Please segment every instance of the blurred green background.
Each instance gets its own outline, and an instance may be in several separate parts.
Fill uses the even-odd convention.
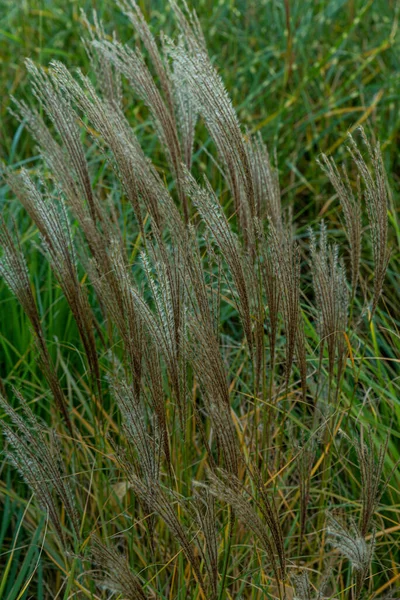
[[[194,4],[202,24],[210,52],[219,68],[242,122],[252,130],[260,130],[266,140],[277,147],[281,169],[286,164],[287,183],[291,190],[307,195],[317,192],[314,179],[320,175],[312,163],[317,153],[341,146],[345,134],[359,123],[368,123],[386,148],[386,158],[396,171],[399,121],[399,47],[398,24],[399,2],[392,0],[267,0],[227,1],[197,0]],[[1,157],[9,164],[33,156],[32,141],[20,131],[16,122],[7,112],[11,94],[31,98],[23,60],[25,56],[44,66],[55,57],[71,67],[87,68],[88,62],[79,40],[83,30],[80,9],[90,13],[94,7],[109,33],[115,30],[123,41],[132,40],[132,30],[126,18],[112,0],[85,1],[33,0],[0,0],[1,135]],[[138,3],[149,18],[154,32],[174,33],[169,6],[166,0],[149,0]]]

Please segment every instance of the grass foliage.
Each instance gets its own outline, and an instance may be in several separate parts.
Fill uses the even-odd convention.
[[[183,599],[349,599],[397,597],[400,582],[399,361],[399,227],[396,178],[398,123],[397,28],[398,4],[394,2],[199,2],[198,14],[182,1],[154,2],[151,14],[136,0],[99,3],[98,12],[79,12],[75,3],[11,6],[0,22],[5,78],[11,89],[2,106],[1,220],[0,224],[1,376],[0,413],[3,432],[0,491],[0,598]]]

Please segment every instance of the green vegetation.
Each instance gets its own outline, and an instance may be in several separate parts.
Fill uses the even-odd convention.
[[[177,2],[96,1],[98,24],[90,1],[0,1],[1,160],[0,287],[0,418],[4,432],[0,465],[0,600],[70,598],[251,599],[274,598],[396,598],[400,587],[400,331],[400,228],[397,178],[400,86],[398,22],[400,2],[389,0],[251,0],[247,2],[198,0],[195,6],[204,38],[193,13]]]

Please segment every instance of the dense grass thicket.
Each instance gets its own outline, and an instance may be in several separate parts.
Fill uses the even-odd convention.
[[[1,118],[0,241],[0,423],[2,427],[0,471],[0,600],[72,598],[109,599],[346,599],[398,598],[400,586],[400,333],[399,288],[400,229],[398,196],[399,82],[398,1],[199,1],[188,7],[183,0],[98,2],[29,1],[0,3]]]

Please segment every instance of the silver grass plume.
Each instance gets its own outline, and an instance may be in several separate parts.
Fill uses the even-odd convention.
[[[190,8],[185,0],[180,1],[181,9],[175,0],[168,0],[172,8],[182,34],[191,52],[195,52],[199,47],[203,52],[207,52],[206,43],[199,19],[195,10]]]
[[[240,453],[235,430],[231,414],[231,408],[229,388],[225,369],[220,351],[218,334],[215,322],[215,306],[209,298],[204,272],[201,267],[202,261],[194,229],[189,227],[190,242],[185,257],[185,284],[187,289],[188,305],[187,314],[188,358],[193,367],[199,382],[204,403],[214,428],[218,446],[222,452],[226,469],[230,472],[237,474]],[[213,461],[208,443],[205,443],[211,461]],[[202,422],[198,419],[199,427]],[[196,416],[198,410],[196,405]]]
[[[20,393],[14,389],[15,395],[19,402],[21,413],[14,408],[0,395],[0,406],[11,419],[12,425],[3,420],[1,426],[10,447],[5,450],[6,456],[19,472],[37,498],[42,509],[47,511],[49,519],[60,540],[65,546],[69,546],[70,542],[66,536],[62,522],[61,512],[59,502],[63,505],[75,538],[79,539],[79,522],[72,493],[69,485],[56,432],[48,428],[37,419]]]
[[[82,37],[81,39],[89,59],[90,64],[93,70],[100,89],[109,103],[118,107],[122,107],[122,92],[121,79],[119,74],[104,57],[101,52],[96,52],[93,43],[96,40],[106,40],[107,38],[102,22],[98,18],[96,11],[92,11],[93,27],[90,23],[83,9],[81,9],[81,18],[86,29],[87,33],[87,37]]]
[[[114,381],[113,388],[114,394],[120,411],[123,418],[123,427],[130,444],[135,448],[137,462],[140,467],[140,476],[150,485],[159,479],[160,469],[160,449],[159,436],[157,430],[148,428],[146,421],[146,411],[141,398],[137,396],[134,387],[128,385],[125,380]]]
[[[0,273],[10,290],[20,303],[30,322],[35,336],[36,346],[38,351],[40,368],[49,385],[57,407],[63,417],[72,436],[73,433],[72,424],[69,416],[67,404],[47,346],[41,321],[33,293],[31,288],[27,266],[22,251],[19,240],[15,243],[5,222],[0,219],[0,246],[3,250],[3,254],[0,260]]]
[[[203,298],[207,298],[207,290],[209,294],[209,308],[211,313],[210,316],[214,323],[214,327],[213,327],[215,335],[218,336],[220,328],[221,293],[222,279],[222,264],[223,260],[221,255],[217,252],[212,240],[211,234],[209,232],[205,232],[204,238],[208,262],[208,266],[209,276],[204,278]],[[195,238],[194,230],[192,228],[192,233],[193,247],[199,250],[198,243],[194,244]],[[199,273],[201,273],[202,269],[198,269]],[[203,271],[205,277],[207,273]],[[201,253],[199,253],[199,258],[201,257]]]
[[[63,201],[59,198],[58,206],[46,189],[45,193],[39,191],[31,180],[27,171],[23,169],[17,174],[9,170],[6,173],[6,180],[13,192],[20,201],[39,230],[46,253],[53,271],[70,307],[78,327],[79,332],[87,357],[89,366],[93,381],[101,395],[100,374],[97,352],[93,329],[93,315],[86,295],[79,281],[76,264],[76,259],[68,219]]]
[[[281,304],[287,340],[286,347],[286,387],[288,383],[297,345],[299,355],[301,359],[300,366],[304,377],[304,336],[301,331],[302,326],[300,300],[300,250],[298,246],[292,239],[292,235],[287,226],[280,231],[276,229],[270,219],[267,240],[269,250],[275,273],[279,286],[279,292],[281,296]],[[305,387],[305,382],[303,382],[303,390]]]
[[[54,125],[62,140],[72,167],[76,176],[76,180],[80,190],[87,202],[93,220],[99,217],[99,214],[91,185],[88,165],[80,137],[80,131],[76,120],[76,116],[66,97],[60,94],[53,80],[48,76],[43,68],[36,67],[32,61],[27,58],[26,65],[31,77],[33,92],[41,104]]]
[[[400,459],[396,462],[386,478],[383,480],[383,475],[384,463],[387,452],[389,442],[390,434],[388,433],[384,441],[379,446],[379,451],[375,454],[372,433],[368,428],[367,435],[367,439],[365,442],[362,430],[360,438],[353,439],[347,438],[356,450],[361,477],[361,496],[362,510],[360,522],[360,532],[364,537],[369,532],[375,511],[384,492],[388,485],[393,474],[400,464]]]
[[[139,577],[131,571],[127,557],[122,554],[115,549],[104,544],[97,536],[93,536],[91,542],[91,548],[93,561],[98,567],[99,574],[96,578],[101,586],[116,592],[122,593],[126,600],[145,600],[149,597],[145,592]],[[96,568],[95,574],[98,572]]]
[[[131,204],[143,234],[143,208],[141,204],[148,210],[155,221],[159,223],[159,213],[154,196],[155,191],[152,182],[154,178],[151,167],[142,150],[120,107],[106,99],[100,99],[89,78],[78,71],[81,82],[81,86],[61,62],[53,61],[50,75],[64,95],[79,108],[82,114],[88,118],[91,124],[101,136],[102,142],[111,150],[114,160],[113,165],[124,187],[125,192]],[[98,136],[94,138],[97,144],[101,144]],[[89,128],[89,134],[93,136],[93,130]]]
[[[270,360],[270,365],[271,373],[274,373],[279,316],[279,312],[281,303],[281,296],[279,282],[272,253],[271,245],[267,243],[267,240],[263,228],[262,221],[257,219],[255,223],[256,232],[258,243],[258,250],[260,258],[260,272],[262,280],[263,288],[267,304],[267,310],[268,322],[267,331],[269,340]]]
[[[140,39],[143,43],[149,55],[155,69],[156,73],[159,78],[162,91],[164,95],[170,114],[174,115],[174,105],[171,84],[166,67],[157,45],[156,41],[140,8],[135,0],[117,0],[118,5],[122,11],[129,19]]]
[[[166,364],[171,384],[178,407],[180,423],[183,428],[186,416],[185,351],[185,290],[179,270],[180,257],[178,249],[174,255],[175,260],[168,258],[160,238],[156,247],[149,245],[152,256],[145,252],[141,253],[142,265],[154,304],[154,311],[152,311],[142,294],[133,286],[130,291],[138,314],[147,328],[155,343],[160,349]]]
[[[344,335],[347,327],[348,311],[348,305],[349,301],[347,289],[347,284],[343,265],[339,261],[337,246],[329,247],[327,239],[327,230],[323,221],[320,229],[319,246],[318,246],[313,232],[310,228],[310,240],[311,262],[314,292],[319,313],[319,331],[321,339],[320,356],[322,356],[325,343],[328,350],[329,372],[330,381],[332,380],[336,357],[338,361],[338,378],[341,374],[346,347]]]
[[[242,485],[238,478],[222,469],[218,469],[215,473],[209,471],[209,482],[206,486],[212,494],[232,507],[238,519],[256,535],[261,543],[273,570],[278,586],[280,581],[284,579],[286,573],[284,552],[273,531],[272,540],[267,529],[271,526],[267,518],[267,525],[260,517],[258,512],[259,510],[265,519],[267,511],[262,506]]]
[[[183,244],[185,239],[184,226],[177,208],[157,171],[145,155],[134,133],[122,111],[115,105],[100,98],[96,92],[89,78],[78,72],[82,86],[76,81],[62,63],[54,61],[50,72],[60,88],[88,119],[113,154],[115,168],[121,180],[128,198],[131,203],[137,219],[143,232],[143,212],[148,211],[157,227],[161,228],[167,225],[177,239],[178,243]]]
[[[232,418],[228,384],[219,349],[218,343],[211,330],[204,326],[204,322],[194,317],[188,319],[188,330],[189,334],[188,349],[190,361],[197,376],[205,405],[214,429],[219,448],[222,452],[226,469],[231,473],[237,474],[240,452],[236,432]]]
[[[293,600],[322,600],[324,597],[324,593],[325,581],[323,580],[321,585],[314,596],[313,591],[308,574],[306,570],[302,570],[301,572],[295,575],[290,575],[294,585],[294,595]]]
[[[135,0],[120,0],[119,5],[123,12],[127,15],[148,52],[159,80],[162,92],[168,109],[176,124],[179,134],[182,155],[186,166],[190,169],[194,136],[194,130],[197,118],[197,113],[191,96],[184,82],[183,74],[177,64],[169,65],[165,41],[162,37],[163,45],[161,53],[140,8]],[[185,41],[192,32],[192,27],[181,11],[177,8],[178,23],[186,25]]]
[[[195,128],[198,117],[198,109],[185,79],[185,73],[182,69],[182,65],[180,61],[172,60],[172,64],[169,70],[169,76],[172,85],[174,105],[178,129],[180,136],[183,157],[186,168],[190,169],[192,165],[192,159]],[[180,38],[179,45],[184,47],[184,40]],[[166,40],[164,42],[168,49]]]
[[[131,292],[133,284],[131,273],[121,242],[114,237],[109,243],[108,253],[105,250],[103,241],[102,250],[94,259],[86,260],[85,266],[92,284],[101,303],[105,310],[108,317],[116,326],[124,344],[125,351],[128,358],[136,393],[140,392],[141,381],[144,337],[142,320],[136,309],[135,303]]]
[[[199,111],[196,98],[191,92],[190,86],[186,80],[186,71],[182,69],[182,63],[175,60],[172,56],[172,64],[169,73],[169,77],[171,81],[174,95],[174,103],[177,123],[180,132],[182,151],[185,161],[186,168],[190,169],[191,165],[194,137],[194,133]],[[183,52],[185,47],[194,53],[199,47],[202,51],[207,52],[205,40],[201,26],[195,10],[190,10],[185,0],[181,3],[182,10],[174,0],[170,0],[170,4],[176,18],[181,31],[181,35],[178,44]],[[164,54],[166,58],[166,64],[168,64],[167,59],[171,42],[163,37],[163,44]]]
[[[278,231],[282,228],[282,218],[281,195],[277,170],[272,167],[270,157],[267,146],[263,141],[261,135],[257,135],[250,139],[248,151],[250,164],[252,171],[252,176],[254,184],[255,212],[257,219],[263,221],[267,216]]]
[[[174,507],[174,501],[178,501],[173,495],[171,490],[165,490],[158,480],[153,480],[151,483],[143,479],[138,476],[130,459],[121,451],[117,450],[117,459],[121,468],[126,475],[133,491],[140,501],[159,516],[169,529],[176,540],[180,545],[184,553],[192,568],[193,572],[200,587],[206,596],[206,588],[203,576],[200,569],[200,563],[193,547],[191,537],[184,526],[181,522]]]
[[[90,243],[94,245],[93,241],[88,233],[92,232],[93,226],[94,213],[82,201],[82,193],[79,184],[76,179],[74,168],[64,147],[57,142],[50,131],[39,112],[34,108],[29,108],[25,102],[13,99],[15,110],[12,114],[19,120],[24,123],[34,139],[38,143],[40,152],[49,169],[50,174],[56,185],[64,194]]]
[[[215,600],[218,596],[218,540],[215,501],[214,496],[205,488],[195,485],[194,489],[196,517],[201,531],[204,537],[205,545],[204,558],[209,580],[211,593],[210,600]]]
[[[233,198],[244,238],[250,245],[254,242],[253,221],[255,210],[254,185],[247,146],[236,114],[226,90],[220,77],[211,63],[201,43],[197,42],[195,36],[191,36],[187,50],[181,45],[173,45],[171,42],[169,51],[175,63],[179,65],[180,72],[185,73],[185,79],[196,106],[204,120],[224,164],[226,176]]]
[[[371,319],[374,314],[381,294],[384,280],[390,256],[390,252],[388,248],[388,219],[387,214],[388,206],[385,171],[379,141],[375,146],[371,146],[362,127],[360,127],[361,136],[368,152],[372,167],[372,171],[367,165],[354,139],[349,135],[351,145],[349,149],[364,184],[364,195],[371,234],[374,263],[374,290],[371,307]]]
[[[357,197],[354,196],[349,179],[347,171],[344,165],[342,167],[342,176],[332,157],[328,158],[325,154],[322,154],[322,162],[318,161],[323,170],[327,175],[339,198],[343,211],[346,229],[346,233],[350,248],[351,272],[351,280],[352,296],[354,297],[357,287],[359,276],[361,253],[362,231],[361,208],[361,203],[360,190]]]
[[[167,422],[166,405],[163,386],[163,377],[160,354],[157,346],[149,337],[144,345],[144,370],[145,384],[142,380],[142,390],[145,386],[144,394],[145,393],[149,403],[152,407],[156,417],[158,430],[160,434],[163,450],[168,470],[171,476],[171,458],[169,440],[169,435]]]
[[[112,382],[112,389],[122,416],[122,426],[126,436],[128,449],[126,454],[136,474],[147,486],[151,487],[159,480],[162,442],[161,436],[156,419],[148,416],[145,396],[140,394],[136,385],[130,385],[123,379],[119,378]],[[151,508],[144,498],[139,497],[139,502],[143,508],[144,514],[147,515],[146,522],[149,531],[151,547],[154,548],[154,519]]]
[[[126,77],[139,97],[150,110],[156,129],[175,177],[178,193],[183,209],[186,223],[189,217],[187,201],[181,186],[182,158],[175,119],[165,103],[146,64],[142,55],[138,49],[134,50],[116,41],[110,42],[103,40],[94,41],[95,48],[103,54],[116,68],[122,74]]]
[[[187,170],[185,176],[185,187],[193,203],[198,210],[209,231],[219,248],[227,264],[235,284],[236,300],[237,307],[251,354],[253,350],[253,343],[252,320],[250,306],[250,295],[246,273],[251,269],[250,264],[246,264],[246,256],[239,246],[239,242],[232,231],[215,194],[209,182],[205,178],[205,188],[199,185]]]
[[[306,571],[302,571],[296,575],[292,575],[291,578],[293,581],[295,594],[293,600],[313,600],[312,594],[312,590],[308,575]]]
[[[111,221],[105,217],[103,208],[92,190],[88,168],[80,138],[80,132],[76,122],[78,118],[72,106],[68,95],[63,93],[56,80],[48,73],[36,67],[28,60],[28,69],[31,74],[35,93],[43,105],[48,115],[53,122],[61,138],[63,145],[57,143],[38,111],[30,108],[24,103],[15,101],[17,112],[16,117],[26,122],[31,133],[39,145],[42,155],[48,166],[57,187],[61,189],[68,203],[71,207],[85,236],[90,249],[101,264],[107,263],[104,240],[111,237]],[[102,232],[98,227],[97,222],[102,224]]]
[[[360,597],[371,563],[375,544],[375,531],[373,534],[371,542],[367,545],[365,539],[353,524],[350,530],[346,529],[342,523],[341,523],[330,514],[328,514],[327,541],[350,561],[352,568],[355,573],[355,584],[353,598],[356,600]]]

